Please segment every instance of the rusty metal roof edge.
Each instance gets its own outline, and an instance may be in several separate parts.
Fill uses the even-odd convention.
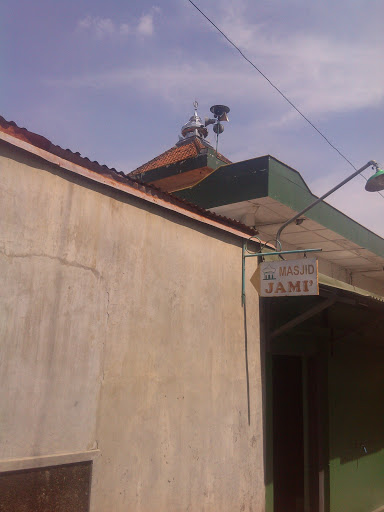
[[[0,139],[12,145],[35,155],[68,171],[79,175],[99,183],[106,185],[147,201],[158,205],[175,212],[228,232],[244,239],[256,234],[256,232],[247,226],[239,222],[203,209],[193,204],[166,193],[154,186],[141,183],[122,173],[115,170],[91,161],[82,157],[83,160],[88,160],[91,164],[96,165],[109,174],[109,177],[98,172],[59,156],[54,153],[41,148],[12,135],[0,130]],[[60,148],[63,152],[70,151]],[[237,225],[236,227],[232,227],[228,224]],[[18,126],[13,123],[12,126]]]

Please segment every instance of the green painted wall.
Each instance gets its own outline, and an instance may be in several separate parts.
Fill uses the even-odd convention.
[[[362,343],[358,345],[347,339],[341,343],[336,343],[329,359],[329,414],[330,482],[330,512],[372,512],[384,505],[384,348],[375,348],[371,343],[367,346]]]

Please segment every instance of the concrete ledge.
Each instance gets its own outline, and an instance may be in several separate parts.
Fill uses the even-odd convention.
[[[0,460],[0,472],[4,472],[46,467],[51,466],[81,462],[92,461],[100,454],[100,450],[89,450],[91,451],[79,452],[74,452],[33,457],[14,459]]]

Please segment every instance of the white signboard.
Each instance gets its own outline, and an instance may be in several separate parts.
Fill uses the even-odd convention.
[[[264,262],[259,265],[260,287],[259,292],[261,297],[303,296],[302,295],[319,295],[318,278],[318,261],[314,258],[303,258],[298,260],[274,261]]]

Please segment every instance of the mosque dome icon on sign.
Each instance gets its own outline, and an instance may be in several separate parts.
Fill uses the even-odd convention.
[[[274,280],[276,279],[275,276],[276,269],[270,265],[263,270],[263,274],[264,274],[263,280]]]

